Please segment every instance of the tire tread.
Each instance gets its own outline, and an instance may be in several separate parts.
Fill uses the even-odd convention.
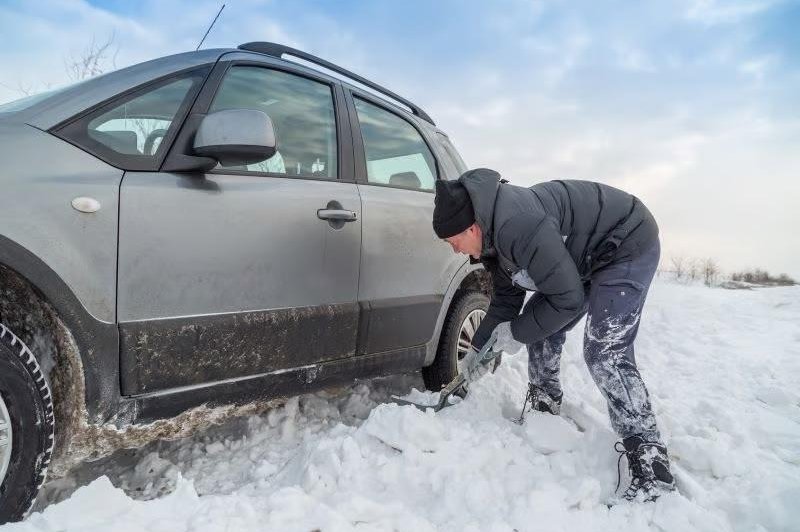
[[[48,468],[51,461],[54,448],[55,434],[55,421],[54,408],[50,386],[42,371],[38,361],[26,344],[5,325],[0,322],[0,343],[4,343],[12,353],[16,353],[35,385],[44,408],[44,429],[46,433],[46,438],[50,443],[48,447],[44,449],[37,459],[36,483],[36,492],[42,487],[46,479]],[[23,518],[29,514],[35,501],[35,496],[30,502],[24,513]]]

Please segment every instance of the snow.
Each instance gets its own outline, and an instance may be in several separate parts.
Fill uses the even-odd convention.
[[[680,493],[666,495],[654,504],[621,504],[608,508],[617,480],[617,455],[604,402],[585,367],[581,351],[582,323],[569,335],[561,364],[565,398],[561,417],[529,413],[523,426],[514,424],[524,397],[527,369],[525,353],[504,357],[503,366],[474,384],[467,399],[437,414],[388,403],[389,394],[421,382],[418,377],[378,380],[289,400],[284,406],[177,442],[163,442],[92,465],[49,487],[48,496],[57,499],[68,495],[76,484],[88,484],[24,522],[0,527],[0,531],[209,531],[213,530],[346,531],[635,531],[639,530],[776,531],[800,529],[800,287],[734,291],[656,281],[645,309],[637,345],[637,360],[650,392],[661,430],[672,458]],[[435,402],[430,393],[411,394]],[[623,489],[627,475],[623,459]]]

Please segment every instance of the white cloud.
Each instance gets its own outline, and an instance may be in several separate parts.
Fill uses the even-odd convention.
[[[543,82],[551,87],[555,86],[565,78],[579,63],[583,55],[592,43],[589,34],[580,27],[572,27],[555,39],[550,36],[542,35],[525,35],[519,39],[520,49],[528,53],[529,57],[522,56],[524,61],[530,57],[534,60],[535,68],[540,71]],[[525,68],[524,63],[519,66]]]
[[[629,45],[619,44],[613,47],[615,53],[616,53],[618,65],[624,69],[636,72],[655,72],[656,68],[650,57],[643,51]]]
[[[712,25],[728,23],[735,23],[764,11],[776,3],[775,0],[690,0],[688,8],[686,12],[686,18],[690,20],[708,25]]]
[[[779,62],[776,56],[772,55],[767,55],[746,60],[740,64],[738,70],[743,74],[752,78],[758,85],[762,84],[769,71],[777,67]]]
[[[709,140],[707,136],[699,133],[679,133],[673,137],[657,144],[656,153],[641,164],[627,169],[620,174],[618,179],[614,179],[614,184],[624,189],[633,191],[643,198],[652,198],[660,194],[664,194],[671,182],[680,176],[692,172],[697,160],[698,153]]]
[[[463,120],[468,126],[483,127],[500,127],[507,122],[509,116],[513,111],[515,107],[513,99],[499,97],[483,102],[465,114]]]

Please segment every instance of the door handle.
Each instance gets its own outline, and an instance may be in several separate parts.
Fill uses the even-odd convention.
[[[319,219],[326,220],[347,222],[356,221],[357,219],[357,214],[356,212],[343,209],[334,209],[326,208],[317,210],[317,216]]]

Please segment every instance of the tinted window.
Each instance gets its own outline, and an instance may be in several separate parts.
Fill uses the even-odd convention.
[[[227,74],[215,98],[210,111],[247,108],[261,110],[271,118],[275,132],[278,149],[273,157],[257,163],[229,168],[239,170],[305,177],[326,177],[335,178],[337,174],[337,152],[335,115],[332,91],[329,85],[291,74],[259,67],[235,66]]]
[[[368,179],[369,183],[378,183],[422,190],[433,190],[436,177],[436,164],[430,150],[418,131],[409,122],[390,112],[360,99],[354,99],[365,149]]]
[[[205,72],[189,73],[178,79],[174,78],[141,90],[104,106],[88,115],[68,124],[59,130],[60,134],[101,158],[117,166],[130,169],[153,169],[167,147],[162,140],[172,137],[188,105],[203,79]]]

